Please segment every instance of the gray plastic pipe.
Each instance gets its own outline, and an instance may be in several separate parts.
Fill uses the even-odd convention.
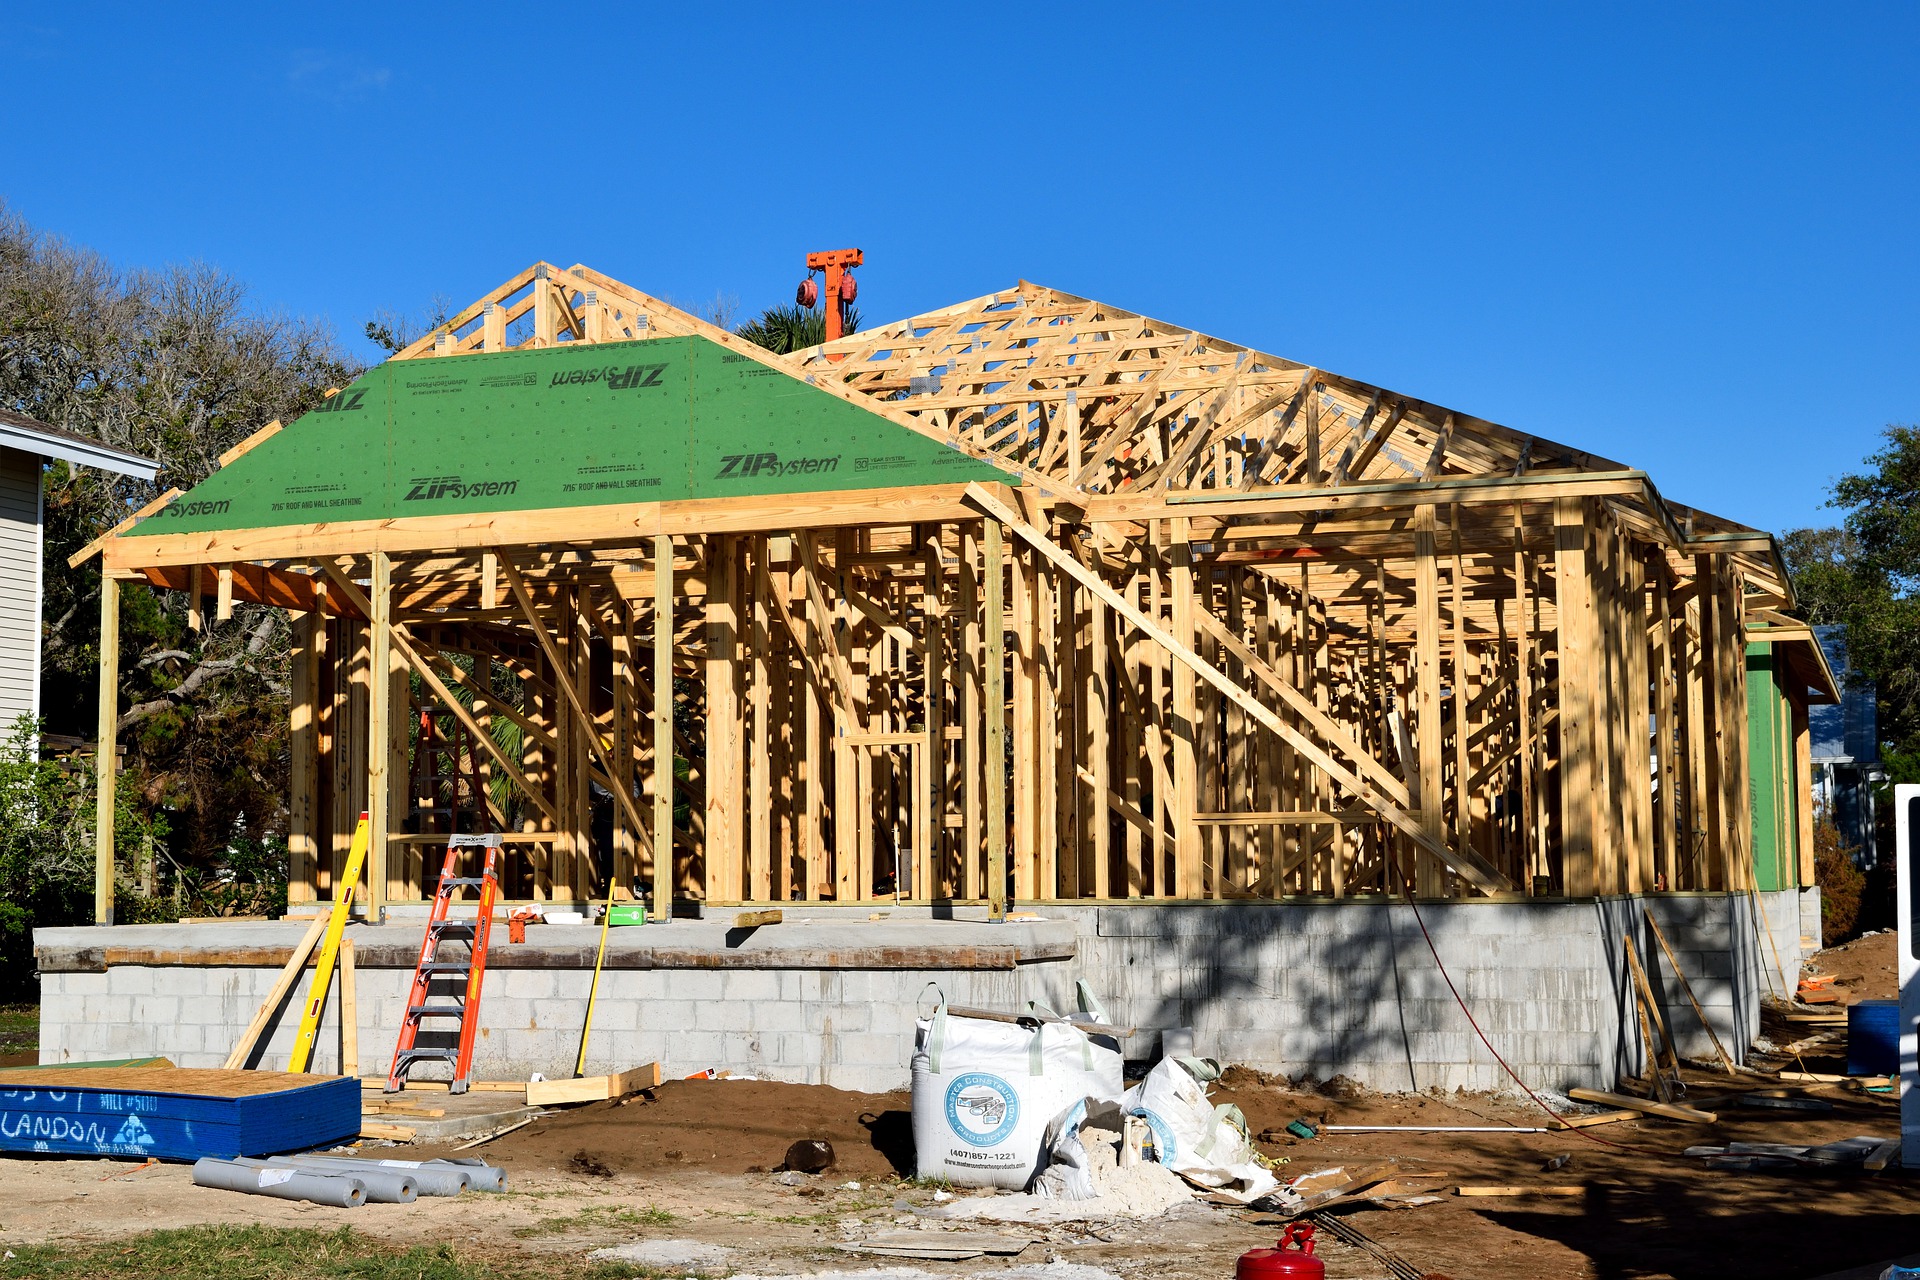
[[[446,1165],[460,1168],[469,1174],[471,1188],[476,1191],[505,1192],[507,1176],[505,1168],[493,1166],[481,1159],[473,1158],[451,1158],[426,1162],[433,1165]]]
[[[418,1186],[414,1178],[406,1171],[390,1169],[366,1168],[347,1171],[313,1168],[312,1172],[319,1172],[326,1176],[340,1176],[344,1173],[361,1182],[365,1186],[367,1202],[374,1203],[411,1204],[418,1198]],[[233,1162],[257,1168],[306,1167],[304,1159],[297,1157],[271,1157],[263,1160],[241,1158]]]
[[[384,1168],[392,1172],[405,1173],[414,1179],[418,1194],[424,1196],[456,1196],[468,1189],[472,1180],[467,1169],[448,1166],[437,1167],[433,1162],[390,1162],[331,1156],[296,1156],[287,1158],[298,1162],[301,1166],[336,1175],[357,1175],[363,1171]]]
[[[193,1185],[289,1200],[305,1201],[337,1207],[360,1207],[367,1196],[364,1184],[353,1177],[295,1168],[255,1168],[233,1162],[206,1157],[196,1161],[192,1174]]]

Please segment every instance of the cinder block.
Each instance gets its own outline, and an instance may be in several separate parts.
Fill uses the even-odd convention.
[[[694,970],[671,970],[666,973],[666,993],[671,999],[698,1001],[716,1000],[723,997],[722,983],[724,975],[716,971]]]
[[[701,1031],[744,1031],[750,1029],[752,1024],[752,1007],[745,1002],[715,1001],[700,1003],[694,1007],[694,1026]]]
[[[112,968],[108,971],[108,986],[111,993],[134,996],[153,993],[154,986],[154,970],[147,966],[126,965]]]
[[[696,1004],[683,1000],[657,999],[638,1004],[639,1027],[652,1031],[673,1032],[694,1029]]]
[[[779,974],[770,970],[737,970],[725,973],[721,986],[724,998],[729,1001],[775,1001],[781,996]]]
[[[909,1052],[904,1037],[871,1033],[855,1033],[836,1037],[838,1052],[837,1062],[849,1065],[890,1065],[902,1067],[906,1065]]]
[[[723,1056],[724,1044],[720,1033],[708,1031],[686,1031],[670,1038],[664,1062],[672,1067],[671,1074],[684,1075],[711,1067],[726,1066]]]
[[[603,999],[597,1003],[594,1013],[594,1028],[596,1032],[635,1031],[639,1025],[639,1005],[631,999]]]
[[[182,1023],[193,1023],[199,1027],[225,1027],[230,1019],[227,1002],[216,996],[166,996],[177,1004],[177,1015]]]
[[[776,999],[759,1002],[752,1007],[753,1028],[763,1033],[784,1033],[804,1030],[808,1024],[805,1008],[800,1002]]]
[[[549,1000],[557,995],[554,971],[535,969],[490,970],[483,994],[483,1002],[496,996],[532,1000]],[[500,979],[497,992],[493,980],[496,976]]]
[[[141,1025],[158,1028],[172,1028],[180,1022],[180,1001],[177,997],[167,996],[137,995],[133,997],[132,1020]]]

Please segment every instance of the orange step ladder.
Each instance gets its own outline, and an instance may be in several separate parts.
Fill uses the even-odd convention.
[[[459,1095],[468,1091],[493,909],[497,893],[501,839],[498,833],[450,836],[408,999],[385,1092],[403,1091],[412,1067],[422,1062],[448,1062],[454,1070],[448,1092]],[[425,1019],[451,1019],[458,1023],[457,1047],[418,1047],[417,1042]],[[455,891],[474,888],[480,893],[475,918],[450,918],[449,913]],[[463,849],[482,848],[485,853],[481,874],[475,878],[456,875]],[[471,948],[466,959],[440,957],[440,944],[447,940],[466,940]],[[462,980],[465,986],[456,992],[433,993],[433,984]]]

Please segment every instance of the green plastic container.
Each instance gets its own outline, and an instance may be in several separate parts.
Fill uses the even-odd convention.
[[[613,927],[641,925],[646,924],[646,910],[643,905],[627,904],[611,907],[608,912],[608,926]]]

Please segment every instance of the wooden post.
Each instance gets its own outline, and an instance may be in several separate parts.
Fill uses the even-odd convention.
[[[120,646],[120,582],[103,571],[101,575],[101,600],[98,701],[95,749],[96,815],[95,843],[96,847],[95,922],[101,925],[114,924],[115,858],[115,826],[117,771],[117,736]]]
[[[657,920],[671,919],[674,853],[673,820],[674,764],[673,718],[673,598],[674,554],[671,536],[661,535],[654,537],[655,584],[654,588],[652,745],[653,857],[651,916]]]
[[[614,767],[608,781],[625,790],[629,797],[633,795],[636,751],[632,736],[637,716],[635,689],[633,616],[630,604],[622,594],[616,592],[608,602],[612,612],[610,635],[612,650],[613,709],[611,762]],[[610,896],[626,899],[631,898],[631,887],[637,878],[636,839],[645,837],[632,829],[625,805],[613,805],[613,841]]]
[[[769,719],[772,692],[769,651],[771,646],[769,550],[768,539],[763,534],[747,541],[752,560],[751,630],[749,634],[752,724],[749,740],[750,760],[748,782],[748,866],[743,898],[769,901],[772,895],[772,812],[771,749],[775,734]]]
[[[1532,625],[1528,605],[1528,583],[1529,573],[1522,506],[1516,502],[1513,509],[1514,531],[1513,574],[1516,619],[1514,629],[1516,652],[1515,681],[1517,749],[1521,799],[1516,842],[1520,851],[1518,866],[1523,890],[1533,893],[1532,876],[1535,871],[1534,796],[1536,755],[1532,717]]]
[[[1198,792],[1198,702],[1194,672],[1184,663],[1174,663],[1172,672],[1173,770],[1172,820],[1174,825],[1175,879],[1172,895],[1186,900],[1204,897],[1200,826],[1194,822]],[[1195,638],[1195,595],[1190,538],[1191,521],[1186,518],[1176,518],[1166,523],[1170,557],[1171,633],[1181,645],[1192,648]]]
[[[1090,649],[1085,714],[1089,728],[1088,761],[1093,778],[1091,798],[1088,807],[1093,865],[1091,891],[1098,900],[1112,896],[1110,860],[1110,821],[1107,799],[1112,790],[1108,731],[1111,718],[1111,700],[1109,690],[1109,625],[1106,607],[1090,593],[1087,600]]]
[[[1589,570],[1587,512],[1582,499],[1560,498],[1555,500],[1557,613],[1559,628],[1559,655],[1563,886],[1567,896],[1582,897],[1598,894],[1593,744],[1594,740],[1593,667],[1596,658],[1592,590]]]
[[[1791,729],[1794,747],[1794,768],[1791,780],[1791,808],[1795,816],[1798,850],[1799,887],[1811,887],[1815,882],[1814,815],[1811,794],[1810,733],[1809,710],[1802,695],[1794,699],[1791,708]]]
[[[740,622],[737,592],[737,538],[723,534],[708,536],[706,618],[706,811],[704,864],[706,901],[737,900],[742,843],[741,708],[737,678]]]
[[[317,704],[319,661],[315,641],[326,625],[323,613],[290,610],[291,651],[289,669],[289,813],[287,842],[289,855],[288,903],[307,903],[316,899],[317,875],[316,825],[318,782],[317,757]]]
[[[370,669],[366,760],[368,773],[366,798],[370,838],[367,871],[366,918],[378,922],[382,917],[388,893],[387,874],[391,815],[388,744],[391,733],[393,679],[391,673],[393,660],[391,640],[392,564],[386,552],[376,551],[370,555],[371,575],[369,598],[371,604]],[[335,895],[345,892],[345,886],[335,885]]]
[[[980,856],[984,838],[983,827],[984,746],[982,740],[983,714],[983,611],[980,588],[980,526],[970,522],[962,526],[958,609],[961,623],[959,652],[962,738],[961,754],[963,819],[960,865],[961,887],[956,896],[964,900],[973,899],[982,892]]]
[[[1415,662],[1419,816],[1423,833],[1438,843],[1446,843],[1446,813],[1444,799],[1444,766],[1440,698],[1440,627],[1435,506],[1427,504],[1415,509]],[[1416,856],[1416,890],[1422,897],[1444,894],[1445,876],[1432,859]]]
[[[1695,821],[1701,829],[1702,873],[1697,889],[1715,890],[1737,887],[1737,882],[1728,878],[1732,863],[1728,849],[1729,833],[1725,801],[1727,771],[1724,688],[1726,667],[1720,655],[1727,642],[1716,561],[1711,554],[1695,557],[1696,601],[1699,621],[1697,651],[1700,676],[1699,744],[1702,754],[1703,803]]]
[[[946,715],[947,663],[944,632],[946,613],[943,597],[944,573],[941,561],[941,527],[938,523],[927,526],[922,549],[924,569],[922,610],[925,654],[923,689],[925,745],[920,754],[922,799],[915,839],[914,898],[929,900],[943,896],[941,887],[945,833],[947,752],[945,731]]]
[[[986,636],[984,666],[985,757],[984,761],[987,895],[991,919],[1003,920],[1007,912],[1007,882],[1006,743],[1004,565],[1004,533],[997,520],[988,519],[985,523],[985,565],[982,597]]]

